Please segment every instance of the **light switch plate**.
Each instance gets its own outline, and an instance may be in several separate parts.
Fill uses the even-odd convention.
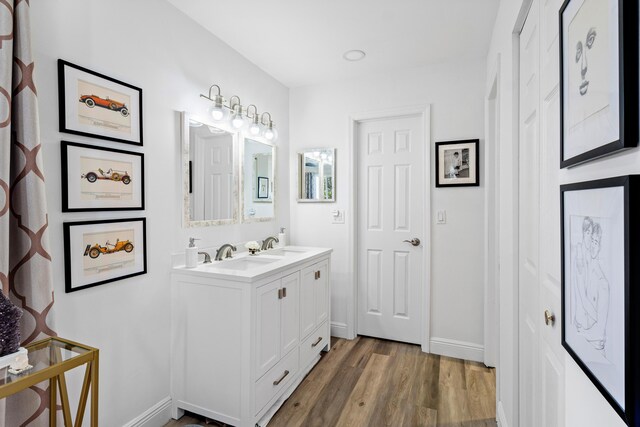
[[[344,224],[345,222],[345,211],[343,210],[333,210],[331,211],[332,219],[332,223],[335,224]]]
[[[444,210],[441,210],[437,211],[437,224],[446,224],[446,211]]]

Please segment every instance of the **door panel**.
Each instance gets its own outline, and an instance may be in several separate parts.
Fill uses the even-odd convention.
[[[303,340],[314,330],[316,325],[315,290],[315,276],[317,269],[315,265],[302,269],[301,273],[300,296],[300,339]]]
[[[319,326],[323,322],[328,319],[329,315],[328,310],[329,282],[328,277],[328,261],[323,261],[323,262],[316,264],[318,276],[314,284],[315,288],[315,300],[316,326]]]
[[[421,116],[403,117],[366,121],[358,124],[357,144],[358,166],[358,187],[364,190],[358,193],[358,334],[414,343],[421,343],[421,308],[423,276],[423,248],[403,241],[417,238],[428,242],[428,237],[423,235],[424,207],[424,197],[428,197],[429,191],[423,182],[429,182],[430,175],[425,164],[424,139]]]
[[[297,346],[299,341],[299,330],[300,326],[299,317],[299,303],[300,277],[299,272],[283,277],[281,285],[285,295],[281,300],[281,358]]]
[[[257,379],[265,373],[273,366],[277,363],[280,358],[281,311],[280,302],[278,291],[280,288],[281,281],[277,280],[261,287],[256,290],[257,297],[256,336],[257,343],[256,370]]]

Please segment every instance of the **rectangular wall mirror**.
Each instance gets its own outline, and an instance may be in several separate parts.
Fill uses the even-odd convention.
[[[275,179],[275,149],[273,145],[244,137],[242,169],[242,209],[244,222],[267,221],[275,218],[275,190],[276,186]]]
[[[298,202],[335,202],[335,172],[336,150],[331,148],[320,148],[318,149],[309,149],[303,152],[298,153],[298,165],[299,189]]]
[[[238,138],[236,134],[225,131],[202,119],[188,113],[183,113],[182,144],[184,211],[183,224],[187,227],[191,227],[238,223]]]

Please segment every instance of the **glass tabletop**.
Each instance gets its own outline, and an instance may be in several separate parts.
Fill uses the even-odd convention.
[[[0,368],[0,387],[15,382],[32,375],[45,369],[80,356],[93,350],[91,348],[83,346],[53,337],[27,345],[29,364],[34,367],[19,374],[11,374],[8,367]]]

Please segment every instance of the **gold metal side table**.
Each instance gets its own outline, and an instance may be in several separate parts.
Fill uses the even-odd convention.
[[[99,350],[85,345],[57,337],[52,337],[29,344],[25,347],[28,352],[29,362],[34,368],[21,374],[15,375],[9,373],[7,368],[0,369],[0,399],[14,394],[46,380],[50,381],[50,426],[56,426],[56,415],[57,395],[59,391],[65,427],[81,426],[83,420],[90,389],[91,393],[90,426],[98,427]],[[72,423],[71,412],[65,377],[65,372],[84,364],[87,364],[86,368],[77,411],[74,424]]]

